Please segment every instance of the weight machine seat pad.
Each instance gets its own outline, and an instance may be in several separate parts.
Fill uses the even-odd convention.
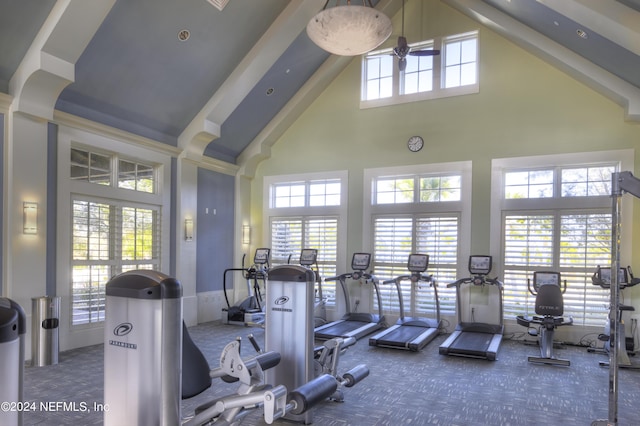
[[[204,355],[193,341],[183,320],[183,340],[182,344],[183,348],[182,361],[182,399],[190,398],[199,394],[211,386],[210,367]]]
[[[535,310],[536,314],[546,316],[559,317],[563,315],[563,300],[562,291],[559,286],[551,284],[547,284],[539,287],[537,293],[535,304]]]

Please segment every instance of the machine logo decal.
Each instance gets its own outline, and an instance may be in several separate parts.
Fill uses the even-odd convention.
[[[282,296],[278,298],[273,302],[277,305],[283,305],[289,301],[289,297],[285,296]]]
[[[114,328],[113,333],[114,335],[119,336],[124,336],[128,334],[132,331],[133,327],[134,326],[130,323],[126,322],[120,324]]]

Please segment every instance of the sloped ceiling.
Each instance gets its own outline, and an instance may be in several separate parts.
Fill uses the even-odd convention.
[[[82,0],[1,0],[0,5],[0,92],[21,97],[21,74],[40,46],[71,63],[72,71],[61,89],[53,94],[55,109],[95,121],[173,146],[189,147],[201,155],[236,165],[240,155],[331,56],[310,42],[305,32],[306,22],[325,5],[325,0],[231,0],[221,12],[205,0],[93,0],[105,9],[104,14],[83,20]],[[411,1],[442,1],[504,35],[623,105],[628,119],[640,119],[640,0],[406,0]],[[373,1],[378,9],[391,16],[400,11],[402,0]],[[73,47],[74,34],[85,35],[86,43]],[[186,42],[179,40],[178,33],[186,29],[191,34]],[[63,50],[73,48],[79,52],[72,54]]]

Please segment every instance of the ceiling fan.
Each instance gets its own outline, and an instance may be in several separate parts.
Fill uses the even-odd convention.
[[[398,37],[398,41],[397,45],[393,50],[393,55],[397,56],[399,60],[398,63],[399,69],[401,72],[405,70],[407,62],[406,57],[407,55],[416,56],[432,56],[440,54],[440,50],[435,49],[413,50],[408,45],[406,37],[404,35],[404,28],[405,0],[403,0],[402,7],[402,35]]]

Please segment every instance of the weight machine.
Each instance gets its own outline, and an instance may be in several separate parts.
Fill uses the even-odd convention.
[[[612,236],[611,271],[620,271],[620,252],[621,220],[621,199],[624,192],[628,192],[640,199],[640,180],[632,175],[629,171],[612,173],[611,193],[612,197]],[[618,377],[619,361],[618,354],[620,345],[615,344],[610,348],[609,357],[609,380],[608,403],[608,420],[595,420],[591,426],[616,426],[618,422]],[[619,325],[617,320],[620,314],[619,298],[620,294],[619,274],[611,273],[609,319],[611,336],[618,336]]]
[[[616,321],[618,325],[617,335],[612,335],[609,323],[605,328],[605,333],[598,336],[598,339],[605,342],[602,349],[594,349],[589,351],[609,353],[611,347],[615,345],[617,349],[618,367],[627,369],[640,370],[640,365],[632,363],[627,352],[627,342],[624,322],[622,316],[623,312],[628,311],[632,312],[636,309],[632,306],[619,303],[619,308]],[[611,268],[598,266],[597,270],[592,277],[592,283],[604,289],[610,290],[611,284]],[[618,278],[618,286],[620,290],[640,284],[640,278],[634,278],[630,265],[626,268],[620,268]],[[609,367],[609,362],[600,361],[600,366]]]

